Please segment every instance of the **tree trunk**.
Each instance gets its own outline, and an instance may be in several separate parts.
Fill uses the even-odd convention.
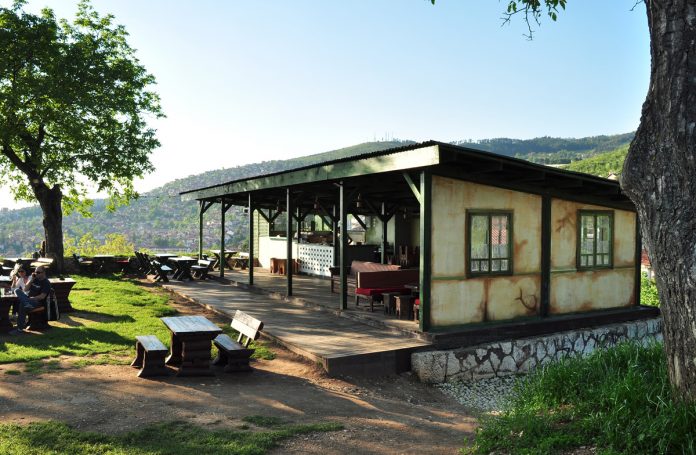
[[[62,223],[62,193],[58,184],[50,188],[42,183],[38,183],[33,186],[35,195],[41,207],[43,216],[43,223],[46,246],[46,256],[54,259],[51,272],[56,275],[61,275],[64,271],[64,257]]]
[[[643,240],[656,273],[663,319],[664,345],[672,384],[684,398],[696,402],[696,267],[696,0],[645,0],[651,41],[651,80],[639,127],[629,150],[622,174],[622,187],[635,204],[641,221]]]

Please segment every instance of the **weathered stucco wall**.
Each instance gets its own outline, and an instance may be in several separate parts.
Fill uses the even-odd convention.
[[[443,326],[509,319],[537,314],[540,294],[540,282],[541,196],[534,195],[441,177],[433,176],[432,201],[431,262],[432,266],[431,291],[431,325]],[[466,278],[465,212],[469,209],[509,210],[513,212],[513,276]]]
[[[550,314],[558,314],[629,306],[635,304],[635,249],[636,215],[632,212],[610,209],[599,206],[554,199],[551,205],[551,261]],[[613,250],[613,268],[604,270],[586,271],[578,271],[576,267],[578,210],[611,210],[614,215]]]

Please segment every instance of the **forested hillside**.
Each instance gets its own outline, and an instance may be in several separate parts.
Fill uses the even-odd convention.
[[[543,164],[567,164],[571,162],[588,158],[597,154],[613,150],[619,147],[629,144],[635,133],[627,133],[618,135],[585,137],[579,139],[544,137],[526,140],[502,138],[473,141],[457,141],[452,143],[458,145],[475,148]]]
[[[92,211],[94,217],[86,219],[75,213],[64,218],[65,239],[76,239],[91,233],[96,239],[103,239],[106,234],[115,233],[124,234],[137,248],[187,250],[192,251],[197,250],[198,234],[198,208],[196,202],[181,202],[179,192],[222,183],[251,176],[276,172],[320,162],[407,145],[415,142],[398,140],[386,142],[372,142],[318,154],[287,160],[276,160],[211,171],[175,180],[161,187],[146,193],[126,207],[122,207],[113,213],[106,211],[104,200],[96,200]],[[545,137],[529,140],[519,140],[503,138],[478,141],[454,141],[455,144],[549,164],[570,162],[623,146],[625,150],[634,133],[620,135],[573,139],[565,139]],[[5,256],[23,255],[36,250],[43,237],[40,210],[36,207],[22,209],[0,211],[0,255]],[[241,245],[246,238],[246,220],[241,215],[241,209],[234,207],[226,214],[227,244],[232,247]],[[219,214],[208,212],[205,219],[204,243],[207,248],[214,248],[219,242]],[[571,169],[591,173],[597,173],[586,165],[573,163]],[[602,158],[593,166],[606,166]]]
[[[607,152],[579,161],[571,163],[563,167],[566,169],[596,175],[602,177],[607,177],[611,174],[620,175],[628,150],[628,145],[624,145],[612,151]]]

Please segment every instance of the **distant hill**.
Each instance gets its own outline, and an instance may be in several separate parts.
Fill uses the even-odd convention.
[[[621,174],[624,162],[628,152],[628,144],[620,147],[614,150],[596,155],[589,158],[571,163],[563,167],[564,169],[591,174],[602,177],[607,177],[612,173],[617,175]]]
[[[624,134],[596,136],[577,139],[545,137],[525,140],[502,138],[473,141],[462,140],[453,142],[453,144],[475,148],[543,164],[567,164],[571,162],[588,158],[597,154],[613,150],[624,145],[628,145],[633,138],[634,132]]]
[[[252,176],[266,174],[336,159],[413,144],[411,140],[397,140],[381,142],[370,142],[318,154],[286,160],[275,160],[216,170],[175,180],[144,194],[128,206],[119,208],[114,214],[105,210],[105,200],[96,200],[92,211],[94,217],[86,219],[75,213],[64,218],[64,237],[77,239],[89,233],[99,240],[109,233],[122,233],[139,248],[196,251],[198,238],[198,205],[192,201],[182,203],[179,192],[214,185]],[[627,145],[634,133],[620,135],[573,139],[563,139],[546,137],[528,140],[520,140],[503,138],[478,141],[456,141],[452,143],[546,164],[568,163]],[[37,206],[23,209],[0,211],[0,256],[17,256],[36,250],[42,239],[41,211]],[[226,215],[227,246],[236,247],[246,240],[246,220],[241,214],[241,208],[233,207]],[[219,213],[208,212],[205,216],[204,241],[205,248],[215,248],[219,243]]]

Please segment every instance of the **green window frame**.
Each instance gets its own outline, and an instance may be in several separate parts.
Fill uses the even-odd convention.
[[[513,211],[489,210],[467,210],[466,236],[467,270],[467,276],[513,275]]]
[[[578,210],[577,236],[577,270],[586,270],[605,269],[613,267],[614,227],[614,211]]]

